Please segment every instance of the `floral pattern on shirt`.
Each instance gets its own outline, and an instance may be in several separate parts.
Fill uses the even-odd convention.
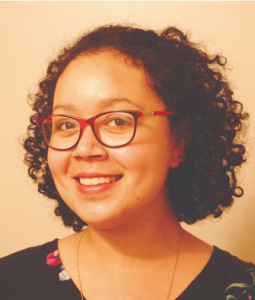
[[[63,264],[58,250],[56,250],[53,252],[48,254],[46,260],[46,264],[51,267],[54,267],[59,266],[59,271],[60,269],[59,276],[59,280],[62,281],[70,280],[70,276],[66,270],[65,269]]]
[[[245,283],[233,283],[228,286],[225,290],[226,298],[226,300],[255,300],[255,269],[251,268],[245,271],[250,274],[252,279],[252,283],[251,284]]]

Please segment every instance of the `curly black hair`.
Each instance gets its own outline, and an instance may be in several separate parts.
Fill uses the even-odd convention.
[[[233,99],[233,93],[228,82],[223,76],[226,63],[226,59],[220,55],[210,55],[198,44],[192,43],[186,34],[174,27],[169,27],[157,33],[151,30],[145,30],[129,26],[108,25],[103,26],[83,35],[74,43],[63,49],[56,59],[49,63],[46,76],[40,81],[38,92],[30,96],[32,109],[35,113],[31,116],[24,145],[26,151],[25,159],[30,177],[38,184],[38,191],[57,202],[55,210],[56,215],[62,217],[64,225],[73,227],[74,231],[79,232],[85,224],[78,216],[71,211],[61,198],[55,186],[47,161],[47,146],[43,138],[42,131],[36,122],[37,117],[42,118],[52,113],[53,97],[56,84],[60,75],[70,62],[83,53],[88,54],[94,54],[105,50],[116,51],[130,60],[133,65],[141,67],[145,70],[150,80],[149,84],[156,92],[168,108],[173,108],[178,112],[178,116],[170,119],[171,124],[186,140],[185,154],[181,166],[168,172],[167,185],[169,192],[169,198],[179,221],[183,221],[190,224],[212,215],[216,218],[222,214],[224,208],[231,206],[234,198],[242,196],[244,190],[237,185],[236,168],[244,162],[245,147],[239,140],[240,134],[245,128],[245,121],[248,117],[247,113],[243,112],[243,105],[238,101]]]

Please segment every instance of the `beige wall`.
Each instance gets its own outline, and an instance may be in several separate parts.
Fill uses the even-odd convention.
[[[194,226],[185,226],[192,232],[209,242],[229,251],[247,260],[255,260],[255,161],[254,157],[255,133],[255,123],[254,118],[255,104],[254,100],[255,92],[254,58],[255,52],[255,3],[251,2],[73,2],[0,2],[0,36],[1,40],[0,53],[1,66],[0,71],[0,98],[1,104],[0,115],[1,144],[0,193],[1,197],[0,206],[0,256],[33,245],[45,242],[56,237],[62,237],[72,232],[63,228],[53,215],[51,202],[45,199],[37,193],[36,188],[26,174],[26,168],[22,162],[23,153],[18,141],[25,131],[30,111],[26,101],[26,95],[34,88],[36,83],[45,70],[46,63],[66,41],[71,41],[73,37],[89,28],[107,23],[129,23],[156,28],[161,28],[167,25],[176,25],[191,32],[193,40],[205,42],[209,51],[219,51],[228,57],[232,83],[235,89],[235,95],[237,99],[241,99],[250,113],[249,152],[249,161],[243,169],[240,177],[245,190],[245,196],[219,221],[206,221]]]

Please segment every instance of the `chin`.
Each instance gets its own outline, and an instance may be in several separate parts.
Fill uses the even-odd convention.
[[[106,215],[106,214],[101,215],[97,214],[89,214],[91,215],[86,214],[86,216],[78,216],[90,227],[92,227],[100,229],[111,229],[123,226],[124,223],[125,225],[125,219],[119,215],[118,216],[110,214]]]

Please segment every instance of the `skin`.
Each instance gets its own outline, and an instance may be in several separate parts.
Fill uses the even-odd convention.
[[[77,147],[68,151],[58,151],[49,149],[48,156],[48,163],[57,188],[63,199],[71,209],[91,226],[106,228],[125,225],[129,222],[155,212],[155,208],[166,210],[167,195],[164,185],[169,167],[178,165],[177,161],[179,150],[175,145],[175,141],[172,136],[169,124],[166,117],[154,116],[139,119],[138,130],[134,141],[126,147],[114,149],[107,148],[101,145],[95,138],[90,127],[87,127]],[[85,118],[88,118],[105,111],[123,109],[145,110],[149,111],[166,109],[164,104],[148,86],[144,72],[124,62],[124,57],[117,58],[107,52],[87,57],[81,57],[70,64],[61,76],[57,84],[54,97],[54,113],[63,113]],[[114,187],[104,192],[97,192],[89,194],[83,194],[78,191],[74,177],[81,172],[93,173],[120,174],[124,176],[116,183]],[[65,108],[62,106],[72,104],[72,108]],[[118,99],[114,104],[108,99]],[[121,101],[122,98],[129,99],[130,102]]]
[[[89,225],[85,232],[72,235],[58,242],[62,260],[74,283],[79,286],[75,262],[80,235],[84,234],[79,252],[80,268],[82,279],[82,285],[86,287],[85,297],[91,300],[121,299],[125,300],[166,299],[169,289],[171,274],[176,256],[179,232],[182,231],[181,248],[182,261],[178,264],[184,266],[186,274],[176,272],[176,283],[171,295],[175,299],[203,268],[211,254],[212,248],[182,230],[170,206],[166,191],[165,182],[168,171],[179,166],[180,162],[179,154],[183,154],[183,143],[176,138],[166,117],[155,116],[139,118],[136,138],[127,146],[115,149],[104,147],[96,140],[90,127],[87,126],[79,143],[75,148],[67,151],[48,150],[48,162],[56,186],[63,200],[77,215]],[[122,56],[112,52],[103,52],[91,55],[83,55],[71,62],[60,76],[55,91],[53,109],[55,113],[67,114],[86,119],[105,111],[126,109],[147,111],[166,110],[165,105],[148,84],[149,80],[142,68],[135,67]],[[80,173],[92,173],[119,174],[123,177],[105,190],[96,189],[82,192],[77,188],[77,181],[73,178]],[[178,274],[183,279],[178,282]],[[193,265],[190,265],[191,254]],[[101,286],[98,290],[99,281]]]

